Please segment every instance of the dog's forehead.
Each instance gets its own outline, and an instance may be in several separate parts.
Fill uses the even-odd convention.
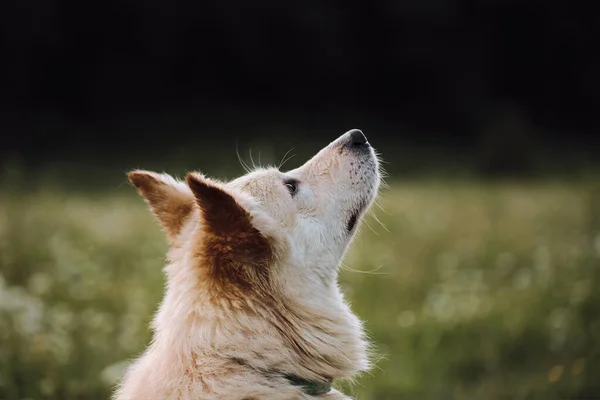
[[[249,195],[258,202],[262,209],[281,223],[286,225],[292,222],[293,216],[290,209],[291,205],[289,201],[289,193],[284,184],[284,177],[282,173],[275,168],[266,168],[255,170],[230,182],[226,185],[235,190]]]
[[[256,195],[261,193],[270,192],[275,184],[281,182],[281,174],[277,169],[271,168],[266,168],[262,169],[258,169],[250,172],[249,173],[229,182],[227,186],[246,192],[253,195]]]
[[[270,204],[284,194],[282,175],[276,168],[269,168],[267,169],[258,169],[240,177],[228,183],[227,186],[250,195],[264,205],[266,203]]]

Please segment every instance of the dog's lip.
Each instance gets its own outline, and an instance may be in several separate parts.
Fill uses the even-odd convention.
[[[358,205],[357,207],[353,209],[351,213],[349,218],[346,223],[346,228],[348,232],[349,232],[353,231],[357,224],[359,218],[366,207],[367,203],[367,201],[362,200]]]
[[[346,225],[346,230],[349,232],[351,232],[354,228],[358,219],[359,213],[360,212],[356,211],[354,212],[353,212],[348,221]]]

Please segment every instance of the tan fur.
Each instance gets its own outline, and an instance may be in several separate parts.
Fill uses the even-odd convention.
[[[178,184],[170,176],[144,171],[135,170],[128,173],[128,177],[131,182],[138,190],[146,201],[161,223],[171,241],[178,235],[182,227],[183,222],[192,211],[192,196],[189,191],[181,188],[177,188]]]
[[[346,379],[368,368],[367,346],[361,324],[346,305],[336,283],[337,267],[354,233],[344,229],[353,212],[361,214],[375,196],[379,182],[378,165],[372,149],[359,152],[350,150],[346,133],[299,169],[283,173],[273,168],[255,171],[228,183],[216,182],[196,173],[189,173],[184,184],[167,176],[143,171],[130,172],[129,178],[146,200],[167,232],[172,244],[166,269],[167,285],[165,296],[153,323],[154,337],[146,352],[132,364],[113,398],[117,400],[284,399],[314,399],[284,377],[291,374],[312,381],[324,381],[329,378]],[[284,183],[290,179],[298,180],[302,186],[293,197]],[[346,399],[345,394],[333,390],[317,398],[330,399]]]

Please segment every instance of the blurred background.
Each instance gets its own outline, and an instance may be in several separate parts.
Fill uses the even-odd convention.
[[[0,400],[107,398],[130,359],[141,352],[152,336],[147,326],[162,296],[166,241],[149,211],[125,180],[125,172],[136,167],[182,175],[193,168],[226,180],[244,173],[238,155],[248,164],[275,164],[294,154],[283,169],[293,168],[350,128],[361,128],[385,160],[388,186],[346,258],[339,277],[355,312],[364,320],[376,347],[376,369],[343,389],[361,399],[600,399],[600,136],[600,73],[598,7],[592,2],[558,2],[423,0],[328,3],[323,2],[142,0],[87,2],[68,0],[4,0],[0,5],[0,258]]]

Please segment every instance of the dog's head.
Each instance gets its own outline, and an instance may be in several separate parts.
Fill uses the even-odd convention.
[[[295,274],[298,278],[315,276],[325,279],[333,276],[352,238],[363,215],[376,196],[380,181],[377,157],[363,133],[352,129],[330,144],[299,168],[286,172],[273,168],[261,168],[227,183],[218,182],[197,173],[188,173],[185,182],[179,182],[167,175],[143,171],[129,172],[129,178],[146,200],[166,231],[173,247],[188,250],[212,266],[212,275],[220,282],[235,282],[243,286],[266,284],[283,269],[286,274]]]

